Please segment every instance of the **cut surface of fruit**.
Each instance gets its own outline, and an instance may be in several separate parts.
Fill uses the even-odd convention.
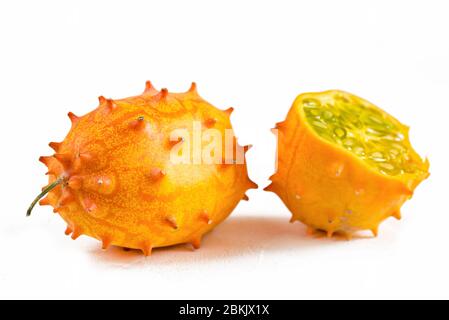
[[[324,230],[329,235],[339,232],[348,235],[360,230],[371,230],[376,236],[380,222],[392,216],[400,219],[400,209],[403,203],[412,196],[414,190],[421,181],[428,177],[429,162],[422,160],[410,144],[407,127],[381,109],[361,98],[343,91],[332,90],[323,92],[302,94],[297,97],[285,120],[277,124],[275,129],[278,139],[276,173],[270,177],[271,183],[265,190],[276,193],[292,213],[292,221],[299,220],[313,229]]]
[[[308,123],[320,137],[351,152],[359,158],[383,174],[393,176],[407,173],[416,175],[427,174],[427,169],[425,164],[411,146],[408,137],[408,127],[374,105],[360,98],[342,91],[328,91],[320,94],[316,94],[312,97],[304,97],[300,102]]]

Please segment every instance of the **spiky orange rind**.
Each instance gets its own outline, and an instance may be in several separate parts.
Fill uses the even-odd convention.
[[[212,128],[225,135],[225,130],[232,130],[228,111],[219,110],[198,96],[195,83],[186,93],[170,93],[167,89],[157,90],[147,81],[144,93],[137,96],[116,100],[100,97],[98,107],[84,116],[79,117],[69,113],[72,126],[66,138],[60,143],[50,143],[56,153],[52,156],[39,158],[48,167],[49,177],[48,195],[40,203],[52,205],[54,209],[67,223],[66,233],[74,239],[83,234],[100,240],[104,249],[112,245],[143,250],[144,255],[150,255],[152,248],[188,243],[198,248],[203,235],[211,230],[227,217],[245,195],[246,190],[257,187],[248,177],[245,163],[227,165],[225,169],[221,164],[173,163],[170,154],[173,147],[187,142],[182,139],[171,140],[172,132],[183,128],[192,136],[192,123],[203,124],[200,132]]]
[[[421,159],[411,146],[408,136],[408,128],[393,117],[374,105],[354,95],[341,91],[333,90],[317,93],[306,93],[298,96],[284,121],[276,125],[275,132],[278,138],[276,173],[270,178],[272,182],[265,190],[275,192],[282,200],[292,213],[292,221],[300,220],[312,229],[325,230],[329,236],[337,232],[349,235],[360,230],[370,230],[377,236],[379,223],[391,216],[400,217],[400,209],[403,203],[412,196],[414,190],[421,181],[428,177],[429,161]]]

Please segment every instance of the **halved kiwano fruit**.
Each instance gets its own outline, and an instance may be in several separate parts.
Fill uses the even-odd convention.
[[[350,237],[355,231],[370,229],[376,236],[379,223],[391,215],[400,219],[400,209],[403,203],[412,196],[414,190],[421,181],[428,177],[429,161],[423,161],[411,146],[408,136],[408,128],[393,117],[374,105],[354,95],[341,91],[332,90],[319,93],[306,93],[298,96],[289,112],[285,121],[277,124],[275,132],[278,136],[277,172],[270,178],[272,182],[265,190],[276,192],[292,213],[292,221],[300,220],[311,228],[326,231],[329,236],[336,232],[341,232]]]

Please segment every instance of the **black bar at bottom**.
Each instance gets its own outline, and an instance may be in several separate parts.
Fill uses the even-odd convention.
[[[58,310],[70,310],[78,315],[78,319],[84,314],[88,314],[88,318],[99,317],[104,320],[106,315],[111,315],[115,318],[126,319],[253,319],[292,319],[307,318],[311,315],[315,315],[320,318],[327,317],[335,317],[344,314],[349,314],[358,310],[365,313],[369,316],[384,314],[382,306],[388,307],[388,317],[398,316],[403,318],[408,312],[413,313],[414,317],[418,317],[421,313],[427,319],[433,311],[439,311],[434,303],[430,309],[426,304],[413,301],[324,301],[310,300],[306,301],[284,300],[189,300],[111,301],[100,300],[76,301],[2,301],[2,312],[8,315],[6,308],[10,307],[15,317],[22,317],[28,314],[34,318],[41,317],[50,318],[54,316],[60,318],[61,314]],[[30,304],[30,307],[22,307],[21,304]]]

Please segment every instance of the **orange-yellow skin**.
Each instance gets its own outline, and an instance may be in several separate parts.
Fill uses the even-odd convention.
[[[400,210],[403,203],[412,196],[414,190],[418,184],[428,176],[427,172],[429,165],[428,161],[423,162],[407,142],[412,151],[412,155],[426,173],[422,175],[405,174],[396,176],[383,175],[348,151],[337,145],[331,144],[317,135],[307,122],[301,101],[320,93],[300,94],[294,102],[285,120],[277,125],[274,132],[278,135],[277,162],[277,172],[269,178],[272,182],[265,190],[276,193],[292,213],[291,222],[299,220],[308,226],[311,230],[319,230],[326,231],[329,237],[336,232],[340,232],[350,238],[354,232],[361,230],[371,230],[376,236],[379,224],[385,219],[391,216],[401,219]],[[408,128],[395,119],[397,125],[402,128],[408,142]],[[342,91],[327,91],[320,94],[334,94]],[[361,101],[368,102],[358,97],[352,96]]]
[[[170,160],[170,150],[178,141],[170,141],[170,134],[174,129],[185,128],[192,130],[192,121],[201,121],[203,130],[212,127],[221,131],[232,128],[229,118],[232,108],[224,111],[215,108],[197,95],[195,83],[187,93],[169,93],[165,88],[158,92],[148,81],[143,95],[117,100],[99,98],[100,104],[95,110],[81,117],[68,113],[73,125],[62,143],[49,143],[56,153],[53,157],[40,157],[49,169],[49,184],[62,177],[64,182],[51,191],[39,204],[50,204],[68,224],[66,234],[71,234],[74,239],[83,234],[101,240],[104,248],[113,245],[142,250],[148,256],[153,248],[190,242],[196,249],[200,245],[201,237],[227,217],[245,195],[246,189],[258,187],[247,177],[246,164],[173,164]]]

